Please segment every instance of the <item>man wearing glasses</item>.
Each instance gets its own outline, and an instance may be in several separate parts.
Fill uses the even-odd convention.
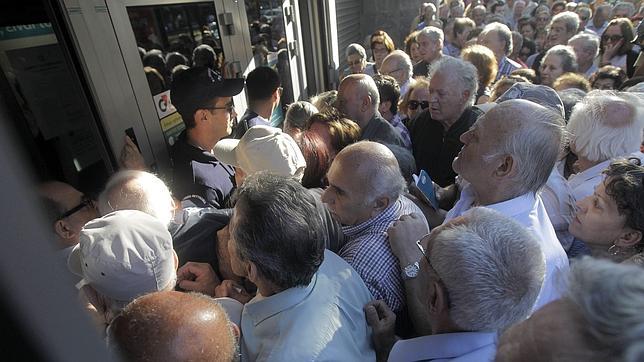
[[[225,79],[219,74],[206,67],[193,67],[179,74],[171,85],[171,100],[187,126],[171,149],[171,156],[173,164],[172,189],[174,196],[186,203],[203,207],[209,206],[219,208],[223,208],[233,188],[234,168],[218,161],[212,153],[212,149],[219,140],[231,134],[233,121],[237,116],[232,100],[232,96],[239,94],[244,86],[244,79]]]

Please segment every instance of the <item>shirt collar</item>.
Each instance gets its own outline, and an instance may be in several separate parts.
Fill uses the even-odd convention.
[[[607,168],[612,160],[609,159],[585,170],[569,177],[570,181],[575,180],[575,182],[583,182],[591,179],[601,175],[602,171]]]
[[[394,346],[391,352],[390,356],[395,356],[395,360],[431,360],[438,359],[455,358],[484,347],[495,344],[498,338],[496,332],[462,332],[458,333],[450,333],[433,335],[398,341]]]
[[[525,213],[526,210],[531,210],[536,202],[536,196],[531,192],[519,196],[508,200],[493,204],[489,205],[485,205],[485,207],[496,210],[509,217],[512,217],[519,214]]]
[[[355,225],[345,226],[342,227],[345,236],[349,238],[353,238],[366,230],[370,229],[380,222],[386,220],[392,220],[393,216],[402,209],[402,203],[399,197],[395,202],[382,212],[378,215],[361,223]]]

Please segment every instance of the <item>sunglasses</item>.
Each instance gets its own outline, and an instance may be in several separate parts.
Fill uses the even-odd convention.
[[[412,100],[408,102],[408,108],[412,110],[416,110],[419,106],[424,110],[428,108],[429,107],[429,103],[428,101],[424,101],[420,102],[416,100]]]
[[[94,203],[94,200],[88,196],[87,195],[83,195],[80,203],[66,212],[59,216],[60,217],[56,220],[61,220],[70,216],[77,212],[86,207],[93,207]]]
[[[601,37],[602,41],[607,42],[607,41],[616,42],[622,39],[624,37],[621,35],[616,35],[608,36],[610,35],[605,35]]]

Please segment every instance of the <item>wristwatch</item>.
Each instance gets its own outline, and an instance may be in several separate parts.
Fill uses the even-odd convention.
[[[401,274],[403,280],[409,280],[414,278],[417,277],[419,270],[419,262],[415,262],[404,267]]]

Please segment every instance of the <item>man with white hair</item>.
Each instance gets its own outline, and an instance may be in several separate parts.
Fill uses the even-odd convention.
[[[395,156],[386,146],[373,142],[358,142],[345,148],[335,157],[327,175],[329,185],[322,196],[322,200],[334,216],[342,225],[347,241],[338,254],[350,264],[360,275],[375,298],[384,300],[391,310],[397,313],[401,312],[405,305],[405,299],[402,278],[410,276],[401,272],[401,267],[392,253],[387,241],[386,231],[393,222],[403,215],[420,212],[419,208],[403,195],[406,184]],[[411,273],[413,268],[403,265],[403,269]]]
[[[444,57],[430,67],[430,83],[429,87],[430,97],[430,107],[421,113],[408,124],[412,145],[413,154],[416,161],[417,168],[428,172],[433,181],[443,187],[453,184],[456,175],[451,166],[453,160],[463,145],[458,139],[475,121],[483,113],[472,106],[477,93],[478,79],[475,67],[470,63],[457,58],[449,57]]]
[[[413,69],[413,76],[427,76],[428,74],[429,66],[443,56],[444,36],[442,29],[432,26],[428,26],[418,32],[416,39],[419,45],[419,52],[422,58],[422,61],[416,64]]]
[[[598,54],[599,50],[599,40],[597,36],[586,33],[579,33],[568,40],[568,45],[573,48],[577,58],[578,72],[583,75],[587,79],[598,70],[598,68],[594,61]]]
[[[494,22],[485,26],[478,38],[478,43],[487,47],[494,53],[498,64],[497,80],[506,75],[510,75],[513,71],[523,67],[519,64],[508,57],[513,51],[512,33],[508,26],[500,23]]]
[[[152,292],[175,289],[176,280],[177,256],[172,247],[172,238],[166,227],[157,218],[137,210],[119,210],[88,222],[81,231],[80,242],[69,255],[68,268],[83,279],[78,285],[80,297],[102,332],[126,305],[137,297]]]
[[[552,361],[557,360],[580,361],[644,361],[644,315],[641,310],[644,305],[644,274],[641,267],[625,264],[618,264],[603,260],[587,257],[573,264],[568,280],[569,289],[564,298],[553,302],[538,311],[528,319],[508,329],[500,338],[496,361],[500,362],[513,361]]]
[[[593,194],[595,188],[604,178],[602,171],[607,168],[612,160],[619,157],[628,157],[633,153],[638,152],[642,139],[642,130],[644,126],[644,115],[640,97],[631,94],[597,90],[591,92],[576,105],[571,115],[567,128],[572,136],[571,151],[577,155],[578,159],[576,163],[577,173],[569,177],[568,181],[574,198],[578,201]]]
[[[408,54],[401,50],[395,50],[384,59],[380,69],[381,74],[390,76],[394,78],[400,88],[400,98],[402,99],[410,88],[415,83],[412,77],[413,71],[412,63]]]
[[[579,17],[575,12],[565,11],[554,16],[548,26],[546,45],[542,51],[533,55],[528,58],[527,63],[536,73],[539,77],[541,63],[548,49],[557,45],[567,45],[570,38],[577,34],[580,22]]]
[[[418,294],[407,296],[416,332],[421,337],[405,340],[396,340],[393,327],[395,317],[380,300],[365,305],[366,319],[374,329],[374,342],[379,359],[385,360],[388,355],[390,361],[406,361],[454,359],[472,361],[489,361],[494,357],[497,332],[525,319],[530,313],[540,290],[545,271],[543,254],[533,236],[522,225],[495,211],[485,208],[474,208],[463,215],[435,229],[421,241],[428,248],[423,254],[417,247],[413,260],[420,260],[420,270],[415,280],[425,287],[417,290]],[[402,264],[406,257],[405,250],[398,250],[397,243],[391,242],[392,248]],[[390,235],[397,233],[396,228],[402,225],[404,221],[390,229]]]
[[[372,77],[365,74],[354,74],[346,77],[342,80],[339,86],[336,107],[349,118],[357,123],[361,129],[361,140],[369,140],[402,146],[405,144],[399,134],[389,122],[382,118],[378,111],[380,100],[378,89]]]
[[[469,16],[475,23],[476,28],[481,28],[485,26],[485,16],[487,12],[487,11],[484,5],[480,4],[474,7],[471,11]]]

